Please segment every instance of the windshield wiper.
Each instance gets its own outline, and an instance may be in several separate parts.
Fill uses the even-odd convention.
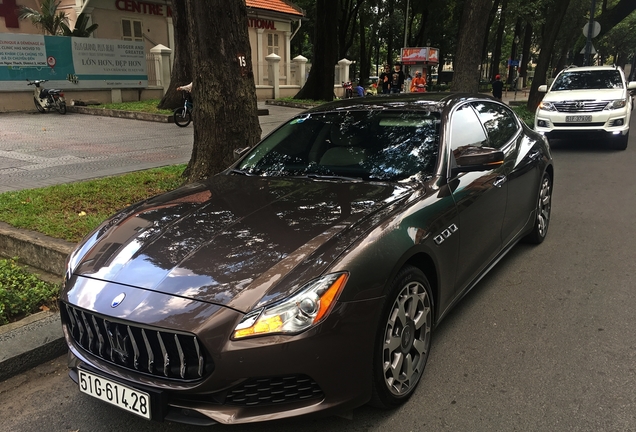
[[[230,170],[229,173],[243,175],[247,176],[251,176],[253,174],[251,174],[246,171],[234,168],[235,169]]]
[[[352,177],[336,175],[327,175],[311,173],[312,174],[306,174],[299,177],[312,178],[310,179],[325,180],[336,181],[340,180],[345,181],[360,182],[364,180],[359,177]]]

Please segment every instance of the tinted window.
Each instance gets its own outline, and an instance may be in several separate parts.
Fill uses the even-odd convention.
[[[467,147],[479,147],[487,145],[487,138],[480,122],[473,109],[469,105],[465,105],[456,110],[452,117],[451,130],[451,148],[453,151]]]
[[[562,72],[557,78],[549,91],[575,90],[580,89],[610,89],[623,88],[623,84],[619,70],[575,71]]]
[[[437,114],[405,112],[365,111],[350,111],[334,113],[310,114],[293,119],[269,136],[250,152],[237,168],[248,174],[266,176],[302,176],[309,175],[342,176],[390,181],[401,180],[418,173],[432,173],[437,163],[439,119]]]
[[[488,146],[493,148],[500,149],[515,136],[519,128],[518,124],[513,113],[501,105],[487,102],[478,102],[473,104],[481,121],[483,124],[488,134],[489,140]]]

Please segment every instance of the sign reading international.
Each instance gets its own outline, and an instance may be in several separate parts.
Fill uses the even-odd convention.
[[[0,90],[14,90],[19,87],[15,81],[42,79],[51,81],[50,86],[62,86],[73,81],[73,87],[90,89],[107,88],[145,88],[148,84],[144,46],[144,42],[139,42],[103,39],[19,34],[0,34]]]

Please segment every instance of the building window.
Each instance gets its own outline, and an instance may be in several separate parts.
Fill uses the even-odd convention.
[[[278,41],[279,39],[279,35],[270,33],[270,34],[266,35],[268,36],[267,41],[268,39],[268,55],[273,53],[278,55],[279,53],[279,45]]]
[[[138,20],[134,20],[122,19],[122,39],[128,41],[143,41],[142,22]]]

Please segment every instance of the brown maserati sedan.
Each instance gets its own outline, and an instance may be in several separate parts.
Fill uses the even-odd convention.
[[[110,218],[78,245],[70,257],[60,302],[63,327],[69,350],[70,375],[82,392],[144,418],[199,424],[254,422],[313,414],[335,414],[368,403],[387,409],[405,403],[416,390],[430,353],[432,331],[449,311],[520,239],[541,244],[549,228],[554,171],[548,141],[527,127],[506,105],[485,95],[419,94],[350,99],[326,104],[297,115],[240,155],[236,163],[223,173],[133,205]]]

